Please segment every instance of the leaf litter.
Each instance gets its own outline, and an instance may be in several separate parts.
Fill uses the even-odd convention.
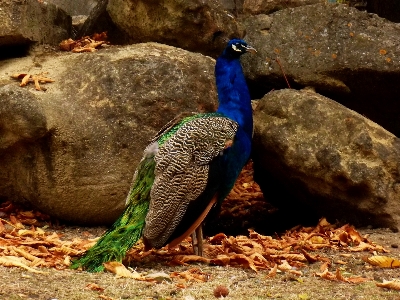
[[[367,236],[363,236],[352,226],[348,224],[338,227],[322,218],[315,227],[296,227],[276,237],[262,235],[253,230],[249,230],[248,235],[230,236],[220,233],[208,238],[204,246],[204,257],[193,255],[190,237],[171,250],[167,247],[157,250],[144,251],[144,246],[141,241],[128,252],[123,262],[110,262],[105,264],[105,269],[119,277],[124,277],[142,281],[156,283],[173,281],[177,288],[183,289],[190,285],[208,281],[211,276],[196,265],[203,264],[214,266],[228,266],[253,270],[255,273],[266,271],[266,279],[274,278],[279,273],[289,275],[296,279],[303,275],[303,270],[312,264],[320,264],[320,272],[315,272],[314,276],[327,280],[355,284],[370,281],[374,282],[373,278],[343,273],[340,268],[330,271],[333,264],[346,264],[346,259],[353,259],[351,253],[368,252],[371,256],[362,259],[373,268],[396,268],[400,266],[400,260],[379,254],[390,252],[382,246],[369,240]],[[8,201],[0,204],[0,266],[21,268],[33,273],[46,274],[48,269],[64,270],[69,268],[72,259],[81,255],[88,249],[93,246],[98,238],[90,239],[75,238],[63,240],[61,234],[51,230],[53,226],[49,216],[33,210],[27,211],[12,202]],[[162,262],[172,266],[176,265],[187,266],[188,270],[171,272],[170,274],[162,273],[145,274],[136,272],[130,267],[138,263],[145,264],[149,262]],[[260,192],[252,179],[249,183],[237,182],[233,197],[237,197],[245,189],[245,197],[250,197],[249,193],[254,193],[258,197]],[[315,252],[322,249],[340,252],[344,260],[332,262],[330,258]],[[400,280],[394,279],[389,281],[375,282],[376,286],[400,291]],[[105,289],[93,284],[86,288],[101,292]]]

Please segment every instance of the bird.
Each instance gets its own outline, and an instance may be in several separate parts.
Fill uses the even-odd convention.
[[[241,55],[248,52],[256,53],[256,50],[242,39],[230,39],[215,63],[215,77],[219,104],[216,112],[181,114],[166,124],[148,144],[134,174],[130,190],[127,196],[125,210],[115,222],[100,238],[95,245],[84,253],[81,257],[74,260],[71,265],[72,270],[79,268],[92,272],[104,271],[104,263],[111,261],[122,262],[128,250],[142,238],[145,249],[168,247],[173,248],[192,233],[192,241],[195,252],[202,256],[202,223],[212,209],[218,209],[233,187],[240,172],[249,159],[251,151],[253,124],[251,98],[240,60]]]

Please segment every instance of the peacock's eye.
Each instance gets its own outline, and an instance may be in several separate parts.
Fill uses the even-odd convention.
[[[239,44],[232,44],[232,48],[234,51],[241,52],[241,45]]]

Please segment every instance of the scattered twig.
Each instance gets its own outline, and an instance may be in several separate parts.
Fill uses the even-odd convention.
[[[275,60],[278,64],[281,70],[287,84],[289,89],[291,89],[291,87],[285,73],[281,64],[278,57],[276,57]]]

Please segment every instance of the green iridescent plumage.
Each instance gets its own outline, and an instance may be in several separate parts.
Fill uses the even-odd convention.
[[[71,268],[75,269],[81,267],[90,272],[99,272],[105,269],[102,263],[110,261],[117,261],[121,262],[125,256],[127,251],[141,238],[143,229],[145,224],[145,218],[148,210],[150,199],[150,192],[154,179],[154,170],[155,166],[154,157],[146,157],[140,162],[137,173],[133,181],[132,187],[128,195],[126,209],[108,231],[99,239],[95,245],[86,252],[84,256],[72,262]]]

